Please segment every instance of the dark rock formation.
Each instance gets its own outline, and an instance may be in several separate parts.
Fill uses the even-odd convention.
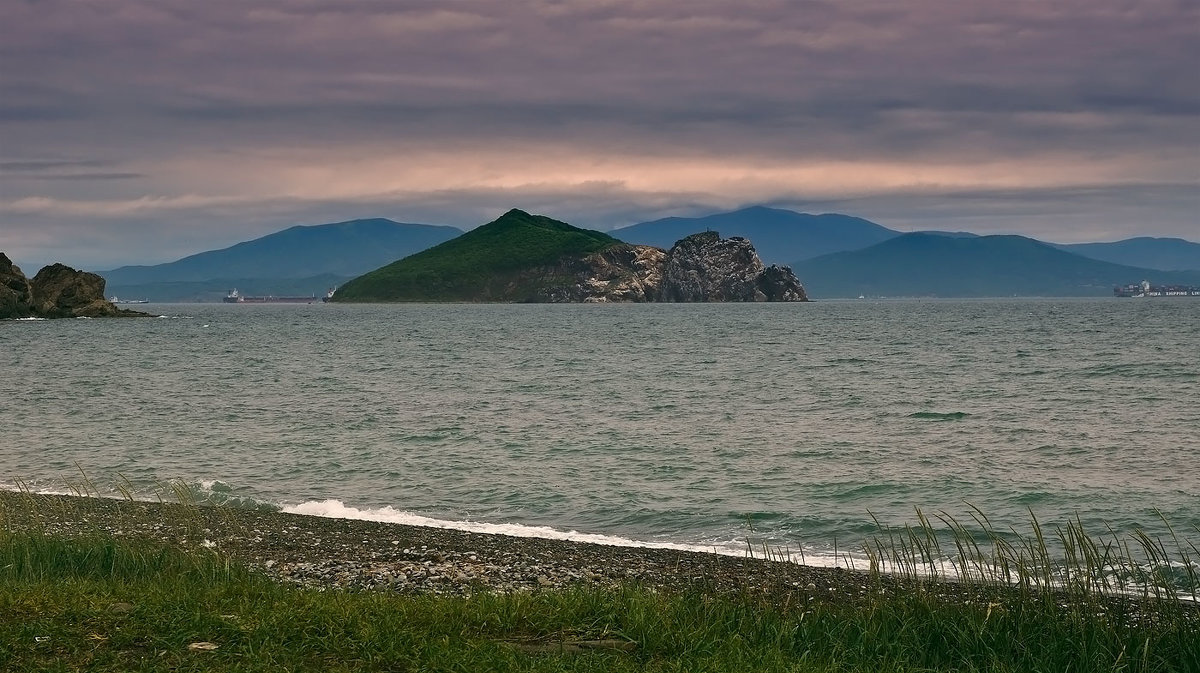
[[[20,268],[13,264],[6,255],[0,252],[0,319],[22,317],[28,317],[32,315],[30,308],[32,291],[28,280],[22,272]]]
[[[519,283],[538,286],[528,301],[536,302],[719,302],[808,301],[805,290],[789,268],[776,266],[765,267],[751,243],[742,238],[721,239],[715,231],[691,235],[678,242],[668,252],[656,247],[622,244],[579,258],[568,258],[556,266],[532,269],[520,278]]]
[[[569,302],[647,302],[656,300],[666,255],[665,251],[655,247],[620,244],[580,258],[568,258],[555,268],[536,270],[533,275],[546,279],[529,301],[558,303]]]
[[[765,297],[766,301],[775,302],[808,301],[806,291],[792,270],[787,266],[772,265],[764,269],[757,282],[758,289]]]
[[[148,314],[118,308],[104,298],[105,280],[96,274],[76,270],[61,264],[54,264],[43,268],[31,281],[4,254],[0,252],[0,319],[32,317],[53,318],[78,317],[143,316]]]
[[[771,301],[808,301],[803,287],[788,267],[775,266],[765,267],[749,240],[739,237],[721,238],[717,232],[709,231],[691,235],[677,242],[667,254],[658,300],[668,302],[748,302]]]

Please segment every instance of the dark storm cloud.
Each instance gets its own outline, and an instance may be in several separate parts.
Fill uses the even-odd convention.
[[[303,222],[370,205],[431,221],[465,220],[511,205],[541,204],[548,213],[589,223],[615,223],[761,201],[858,205],[897,217],[996,209],[1011,216],[987,221],[996,229],[1054,225],[1043,218],[1024,220],[1015,201],[1045,193],[1083,221],[1111,231],[1091,188],[1144,203],[1142,222],[1180,223],[1180,213],[1200,207],[1200,166],[1192,148],[1200,145],[1199,4],[1188,0],[1014,0],[1002,3],[952,0],[752,1],[539,0],[535,1],[162,0],[0,2],[0,225],[9,239],[17,217],[29,227],[90,216],[93,223],[130,217],[219,229],[223,216],[266,228],[289,216]],[[391,178],[390,156],[448,165]],[[361,178],[359,193],[307,174],[305,168]],[[1133,196],[1158,185],[1174,195],[1163,209]],[[699,166],[695,185],[673,175],[680,166]],[[596,157],[596,171],[577,160],[566,171],[562,157]],[[66,156],[80,163],[52,166]]]

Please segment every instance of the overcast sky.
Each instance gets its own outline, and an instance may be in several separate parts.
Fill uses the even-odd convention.
[[[746,0],[723,2],[699,0],[376,0],[3,0],[0,4],[0,248],[30,272],[52,260],[90,269],[167,261],[293,226],[375,216],[472,228],[516,206],[590,228],[609,229],[663,216],[708,214],[754,204],[858,215],[902,231],[929,228],[1024,234],[1062,243],[1155,234],[1200,240],[1200,8],[1196,0]]]

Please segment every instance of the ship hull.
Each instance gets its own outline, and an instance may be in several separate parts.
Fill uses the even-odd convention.
[[[1130,298],[1157,297],[1200,297],[1200,287],[1184,286],[1154,286],[1144,282],[1140,284],[1133,284],[1114,288],[1115,297]]]

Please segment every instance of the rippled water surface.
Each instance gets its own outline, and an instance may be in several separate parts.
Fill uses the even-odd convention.
[[[203,495],[349,515],[481,522],[710,546],[739,545],[750,534],[816,553],[873,531],[872,515],[888,525],[914,521],[914,507],[966,518],[974,504],[1000,526],[1025,526],[1031,510],[1049,523],[1076,516],[1087,526],[1158,527],[1156,509],[1183,530],[1200,525],[1200,300],[833,301],[803,305],[258,305],[150,305],[170,317],[157,319],[0,322],[0,483],[63,491],[84,470],[102,491],[127,478],[139,496],[151,498],[162,481],[180,478]]]

